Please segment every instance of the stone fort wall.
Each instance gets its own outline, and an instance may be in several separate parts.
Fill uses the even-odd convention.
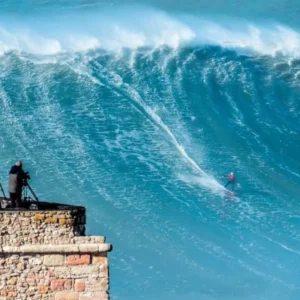
[[[109,299],[109,271],[107,254],[113,247],[105,242],[105,236],[84,236],[85,228],[85,209],[63,208],[65,209],[39,210],[22,210],[18,211],[8,210],[0,210],[0,300],[38,299],[69,300],[104,300]]]

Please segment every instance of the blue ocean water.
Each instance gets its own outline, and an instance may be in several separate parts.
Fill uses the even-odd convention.
[[[295,1],[250,2],[246,1],[167,1],[148,0],[143,2],[97,1],[13,1],[0,3],[0,111],[1,145],[0,149],[1,181],[7,191],[7,171],[16,159],[22,159],[25,167],[31,174],[31,184],[40,199],[83,205],[87,208],[88,234],[104,234],[115,249],[110,254],[111,299],[143,300],[216,300],[300,299],[300,220],[299,197],[300,169],[299,153],[300,135],[300,38],[299,3]],[[240,186],[236,198],[228,198],[224,192],[222,175],[235,171]]]

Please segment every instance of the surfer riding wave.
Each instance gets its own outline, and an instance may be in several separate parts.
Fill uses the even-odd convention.
[[[233,191],[234,186],[236,182],[236,180],[235,176],[233,172],[230,172],[232,173],[223,176],[223,177],[228,179],[227,183],[223,186],[226,188],[231,185],[231,190]]]

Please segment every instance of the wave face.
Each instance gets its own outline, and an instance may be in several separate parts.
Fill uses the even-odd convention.
[[[299,299],[300,214],[299,205],[300,165],[299,157],[300,133],[299,113],[300,40],[298,31],[279,24],[259,24],[238,20],[215,21],[190,15],[175,16],[160,11],[123,8],[112,13],[106,12],[80,14],[74,3],[70,14],[48,15],[42,8],[17,20],[7,16],[0,23],[0,103],[1,145],[0,149],[1,175],[6,190],[7,169],[20,157],[32,176],[31,185],[41,199],[87,206],[88,234],[105,234],[115,247],[110,256],[112,299],[225,299]],[[228,198],[224,192],[222,175],[234,170],[240,184],[236,198]]]

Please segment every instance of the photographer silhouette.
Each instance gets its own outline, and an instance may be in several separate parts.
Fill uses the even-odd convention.
[[[22,161],[18,160],[15,164],[15,165],[11,167],[9,174],[9,191],[11,202],[11,207],[14,208],[21,208],[22,188],[25,182],[25,184],[26,184],[28,177],[30,178],[28,174],[27,172],[26,174],[22,168]]]

